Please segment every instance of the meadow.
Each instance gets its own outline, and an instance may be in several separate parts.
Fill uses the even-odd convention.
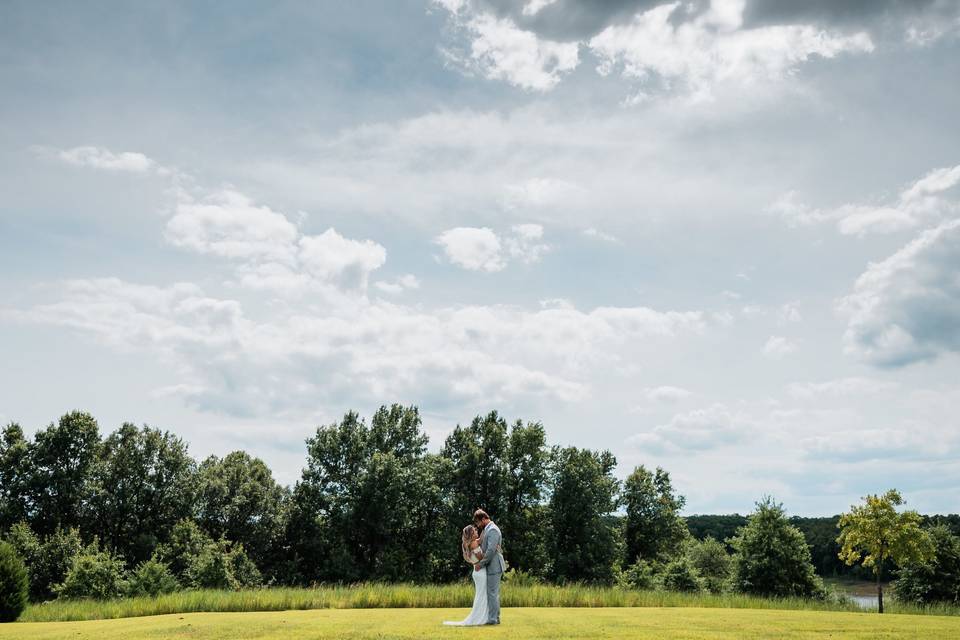
[[[0,625],[0,639],[35,640],[135,640],[160,638],[279,640],[307,638],[335,638],[347,640],[397,640],[431,638],[472,638],[521,640],[578,638],[583,640],[677,638],[696,640],[722,638],[748,639],[773,637],[794,639],[842,636],[847,639],[901,638],[952,639],[960,636],[960,618],[953,617],[782,610],[682,608],[657,607],[577,609],[565,608],[505,608],[499,627],[454,628],[441,626],[444,620],[463,618],[468,610],[445,608],[287,611],[248,613],[202,613],[80,622],[24,623]]]
[[[366,584],[309,588],[268,588],[237,591],[199,590],[177,592],[156,597],[140,597],[109,600],[57,600],[28,606],[20,618],[20,622],[64,622],[206,612],[267,612],[328,609],[429,609],[469,607],[473,596],[473,586],[466,583],[448,585]],[[822,601],[799,598],[765,598],[733,593],[716,595],[704,593],[690,594],[660,591],[640,591],[606,587],[537,585],[507,585],[503,589],[503,607],[508,608],[675,608],[777,610],[863,613],[862,609],[848,599],[837,597]],[[891,613],[916,614],[960,617],[960,608],[946,605],[923,607],[902,604],[892,601],[887,609]]]

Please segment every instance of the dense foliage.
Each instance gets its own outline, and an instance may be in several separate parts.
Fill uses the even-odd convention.
[[[881,579],[884,563],[891,561],[901,565],[908,563],[926,563],[934,556],[934,546],[929,536],[921,527],[922,519],[916,511],[897,511],[904,502],[898,491],[891,489],[881,496],[869,495],[864,498],[863,504],[852,506],[850,512],[842,515],[838,524],[841,530],[837,540],[841,546],[840,557],[849,564],[861,562],[864,567],[873,569],[876,578],[879,614],[884,612],[883,593]]]
[[[748,522],[730,542],[736,552],[733,571],[734,586],[737,590],[754,595],[817,597],[823,595],[823,585],[810,560],[810,552],[802,533],[788,521],[782,506],[769,497],[758,503],[756,511],[749,517]]]
[[[608,451],[550,446],[541,423],[507,420],[494,411],[454,428],[436,454],[429,451],[417,407],[383,406],[368,421],[351,411],[338,422],[318,427],[306,443],[306,463],[299,480],[291,489],[277,483],[266,463],[240,450],[196,462],[181,439],[166,431],[127,423],[103,438],[92,415],[73,411],[28,438],[17,424],[7,425],[0,435],[0,535],[26,563],[31,601],[61,598],[156,596],[174,591],[367,582],[441,583],[464,579],[468,573],[459,553],[460,532],[478,506],[490,512],[506,534],[504,549],[512,584],[565,583],[617,584],[628,589],[655,589],[809,596],[820,592],[809,557],[837,563],[836,519],[786,519],[780,506],[762,502],[753,516],[679,516],[684,504],[665,469],[639,466],[621,483],[616,476],[616,458]],[[946,550],[942,567],[952,566]]]
[[[624,484],[622,500],[626,513],[625,535],[626,539],[626,560],[629,565],[640,559],[658,560],[675,555],[687,534],[686,525],[679,514],[686,500],[674,491],[669,474],[659,467],[653,473],[641,465],[629,475]]]
[[[28,577],[26,568],[23,561],[17,554],[12,545],[0,541],[0,622],[8,622],[15,621],[20,615],[28,603]]]
[[[944,523],[930,528],[928,532],[933,545],[933,555],[925,560],[908,562],[900,569],[895,587],[898,600],[924,605],[938,603],[945,603],[960,605],[960,536],[956,535]]]

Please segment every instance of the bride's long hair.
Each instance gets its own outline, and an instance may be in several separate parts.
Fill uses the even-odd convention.
[[[471,524],[464,527],[462,531],[462,554],[465,561],[472,564],[472,552],[469,547],[470,543],[478,536],[477,530],[475,526]]]

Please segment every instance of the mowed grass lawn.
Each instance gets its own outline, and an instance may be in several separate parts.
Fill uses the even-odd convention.
[[[699,608],[513,608],[504,610],[500,627],[444,628],[441,621],[466,617],[467,609],[361,609],[228,613],[199,613],[76,622],[17,623],[0,625],[0,639],[35,640],[135,640],[169,638],[212,639],[289,639],[304,640],[330,638],[351,640],[500,638],[513,640],[574,638],[579,639],[834,638],[922,638],[931,640],[960,638],[960,617],[837,612]]]

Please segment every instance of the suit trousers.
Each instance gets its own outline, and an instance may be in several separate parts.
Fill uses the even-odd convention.
[[[488,622],[500,623],[500,589],[502,572],[488,573],[487,580],[488,620]]]

